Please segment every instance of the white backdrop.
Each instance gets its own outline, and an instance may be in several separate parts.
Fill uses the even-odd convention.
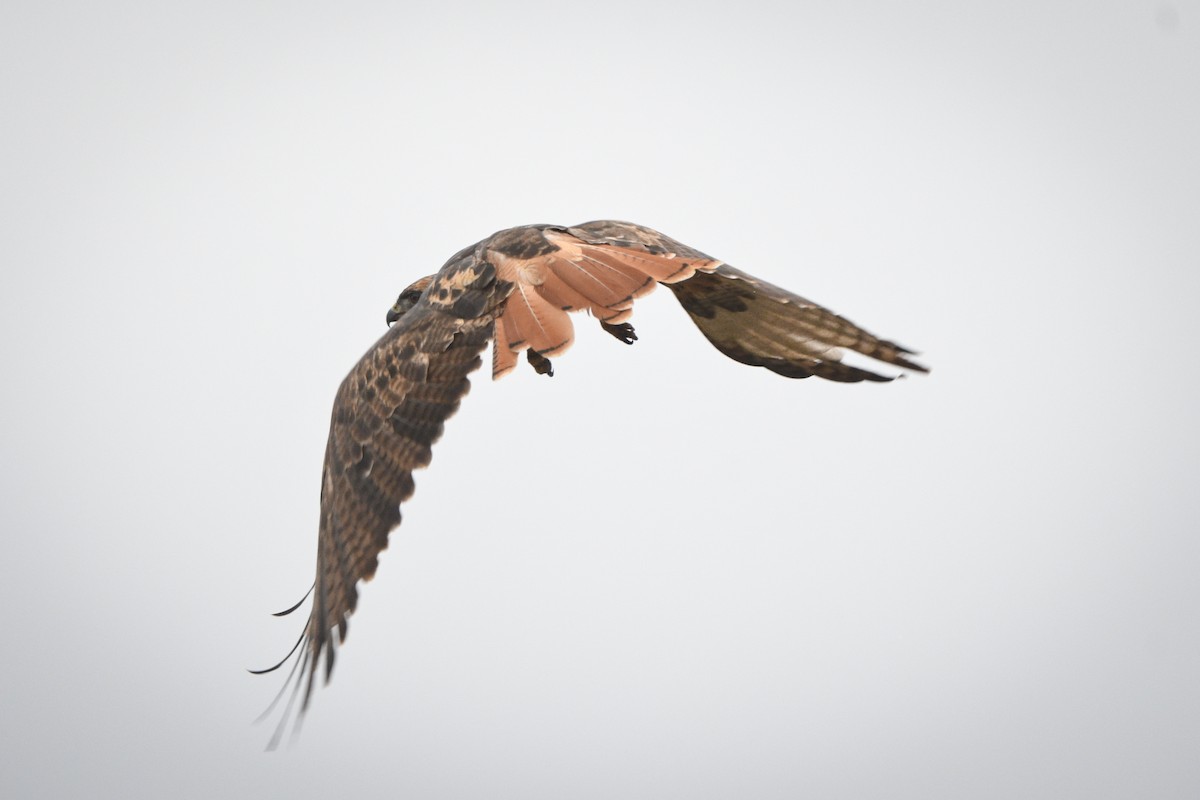
[[[3,362],[0,600],[8,611],[0,670],[0,786],[5,797],[819,798],[1194,797],[1200,790],[1200,569],[1195,305],[1200,273],[1200,3],[1055,2],[512,4],[412,8],[400,3],[4,3],[0,10],[0,352]],[[495,385],[479,373],[363,597],[336,671],[291,747],[264,755],[269,726],[250,726],[279,683],[243,672],[276,661],[298,635],[302,618],[272,619],[311,583],[320,468],[332,396],[343,374],[380,333],[397,292],[465,245],[510,224],[634,219],[825,304],[876,332],[920,350],[934,373],[880,386],[791,381],[731,362],[709,347],[665,290],[640,303],[634,320],[642,341],[627,349],[581,319],[578,342],[549,381],[525,368]]]

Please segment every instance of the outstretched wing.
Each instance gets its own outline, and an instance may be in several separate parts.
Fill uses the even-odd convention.
[[[669,286],[696,325],[715,347],[734,360],[750,365],[763,367],[790,378],[820,377],[841,382],[888,381],[892,378],[842,363],[843,350],[849,349],[886,363],[925,373],[928,369],[906,358],[912,352],[892,342],[880,339],[846,319],[815,303],[726,265],[708,273],[698,273],[686,281]]]
[[[430,464],[432,446],[441,436],[445,420],[453,414],[469,388],[469,374],[481,365],[481,353],[492,337],[494,316],[511,286],[496,280],[495,269],[465,250],[447,264],[420,298],[361,359],[342,382],[335,399],[322,476],[317,567],[310,616],[295,649],[269,672],[283,665],[299,648],[300,656],[293,668],[294,689],[271,746],[278,744],[301,684],[304,688],[301,710],[306,709],[322,659],[326,681],[332,672],[337,647],[346,637],[349,617],[358,602],[357,582],[373,577],[380,552],[387,548],[389,532],[401,522],[399,506],[414,493],[412,471]]]

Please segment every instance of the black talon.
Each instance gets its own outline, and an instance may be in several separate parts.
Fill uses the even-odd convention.
[[[551,361],[542,354],[531,349],[526,350],[528,361],[538,374],[544,374],[553,377],[554,373]]]
[[[604,330],[619,340],[627,344],[631,344],[638,339],[633,327],[630,323],[611,324],[601,320],[601,325]]]

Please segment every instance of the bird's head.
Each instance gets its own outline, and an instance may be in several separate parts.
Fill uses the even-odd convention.
[[[435,276],[431,275],[420,279],[409,286],[401,293],[395,303],[388,312],[386,318],[387,324],[390,326],[398,320],[414,306],[424,291],[431,283]]]

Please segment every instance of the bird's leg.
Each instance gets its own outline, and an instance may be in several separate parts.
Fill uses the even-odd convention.
[[[544,374],[553,377],[554,373],[551,361],[540,353],[531,348],[526,350],[528,361],[538,374]]]
[[[605,331],[626,344],[631,344],[638,339],[633,327],[630,323],[611,324],[603,321],[599,322]]]

